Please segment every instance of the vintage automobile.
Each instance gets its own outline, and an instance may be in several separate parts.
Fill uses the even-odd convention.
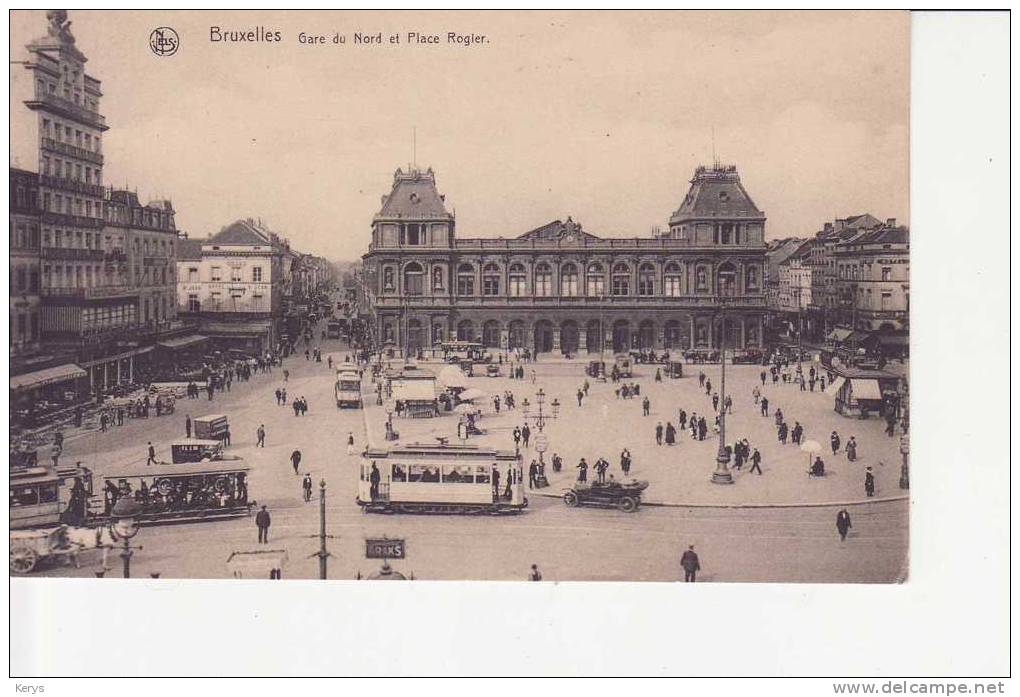
[[[601,361],[589,361],[585,371],[586,375],[595,378],[604,377],[606,372],[605,367],[605,362]]]
[[[593,482],[587,483],[578,482],[563,494],[564,503],[569,507],[586,506],[609,508],[615,507],[624,512],[633,512],[637,510],[641,502],[642,492],[649,486],[647,481],[632,479],[619,481],[611,480],[604,483]]]
[[[669,361],[666,366],[666,373],[669,378],[683,378],[683,363],[680,361]]]
[[[500,368],[498,364],[490,364],[486,366],[486,375],[490,377],[499,377],[501,373],[500,372]]]
[[[626,377],[628,378],[633,376],[633,357],[628,354],[617,354],[614,358],[614,366],[619,377]]]

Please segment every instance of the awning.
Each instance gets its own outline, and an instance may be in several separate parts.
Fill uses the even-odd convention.
[[[166,348],[176,349],[195,345],[206,341],[208,337],[201,335],[189,335],[172,338],[158,342],[159,346]]]
[[[15,391],[25,389],[41,387],[50,384],[84,377],[88,374],[78,364],[66,364],[10,377],[10,390]]]
[[[837,342],[843,342],[853,332],[848,329],[835,328],[837,329],[832,330],[828,336],[828,339]]]
[[[858,400],[864,399],[867,400],[881,400],[882,396],[878,381],[867,379],[851,379],[851,385],[854,398]]]
[[[394,400],[413,401],[433,401],[436,399],[435,388],[435,382],[431,380],[411,380],[394,382],[392,395]]]
[[[826,387],[825,394],[835,396],[842,388],[846,381],[846,378],[839,376]]]
[[[223,322],[221,323],[210,323],[204,326],[203,329],[207,335],[216,336],[260,336],[270,332],[270,326],[269,322],[245,322],[229,323]]]

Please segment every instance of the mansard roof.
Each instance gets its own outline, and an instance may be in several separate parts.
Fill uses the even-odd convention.
[[[399,169],[395,172],[393,186],[390,194],[382,196],[382,206],[376,218],[421,220],[430,219],[453,219],[445,207],[445,197],[438,192],[433,171],[430,167],[425,172],[414,168],[406,172]]]
[[[765,215],[755,204],[741,183],[739,175],[734,165],[721,165],[717,164],[710,168],[702,166],[697,168],[691,181],[691,186],[680,207],[675,211],[670,220],[670,224],[692,219],[709,218],[741,218],[764,219]]]

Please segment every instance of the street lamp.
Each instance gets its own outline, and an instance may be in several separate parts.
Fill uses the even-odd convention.
[[[726,411],[725,369],[726,343],[726,324],[725,309],[730,290],[729,286],[724,285],[720,290],[725,292],[718,295],[720,321],[721,325],[720,357],[721,371],[719,430],[719,446],[716,461],[716,468],[712,475],[711,481],[716,484],[733,484],[732,473],[728,470],[729,454],[726,448],[725,423]]]
[[[396,440],[397,437],[393,430],[392,421],[393,414],[395,410],[395,406],[393,401],[386,401],[384,409],[387,416],[385,440],[389,441]]]
[[[123,578],[130,578],[130,562],[133,552],[130,541],[138,532],[138,516],[142,510],[141,505],[131,498],[121,497],[112,509],[111,514],[113,521],[109,529],[114,540],[123,540],[123,549],[120,556],[123,561]],[[143,549],[140,545],[133,549]]]

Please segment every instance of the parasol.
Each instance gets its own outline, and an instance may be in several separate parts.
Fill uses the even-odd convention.
[[[471,401],[476,399],[480,399],[488,397],[488,394],[477,388],[471,388],[466,390],[459,395],[460,399],[464,401]]]

